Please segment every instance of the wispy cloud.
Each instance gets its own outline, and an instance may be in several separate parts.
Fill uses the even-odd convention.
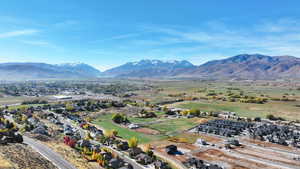
[[[24,29],[26,30],[22,30],[12,31],[8,32],[0,33],[0,38],[7,38],[20,36],[31,35],[36,33],[40,31],[39,30],[33,29]]]
[[[32,40],[22,40],[21,42],[25,44],[33,45],[40,46],[47,46],[52,45],[50,43],[46,41]]]
[[[79,24],[79,21],[75,20],[67,20],[59,22],[58,22],[54,24],[54,27],[59,28],[64,28],[77,25]]]
[[[282,18],[275,21],[265,21],[260,24],[257,26],[257,30],[262,32],[277,33],[284,33],[288,31],[299,31],[300,27],[300,21],[299,19],[287,18]]]
[[[21,40],[18,42],[20,42],[27,45],[42,47],[49,48],[62,51],[66,50],[62,47],[47,41],[39,40]]]
[[[226,27],[223,23],[223,29],[203,29],[199,28],[199,30],[177,29],[169,27],[149,27],[154,32],[161,33],[161,36],[172,37],[169,41],[162,41],[157,38],[157,43],[155,43],[153,39],[149,40],[149,44],[160,44],[163,43],[168,44],[168,42],[173,43],[187,43],[190,45],[183,45],[180,50],[180,51],[185,50],[185,52],[191,51],[196,53],[198,49],[198,54],[205,53],[203,50],[218,51],[217,53],[233,53],[237,54],[242,51],[249,53],[255,52],[260,53],[274,55],[281,55],[286,54],[291,55],[300,56],[300,52],[299,48],[300,44],[300,22],[293,19],[281,19],[270,24],[272,22],[264,22],[263,26],[258,28],[255,24],[247,27],[235,28]],[[178,52],[179,50],[177,46],[173,49]],[[214,23],[211,27],[215,27]],[[171,40],[173,39],[177,39],[177,41]]]
[[[95,43],[108,41],[119,40],[124,39],[128,39],[137,37],[141,35],[140,33],[128,33],[126,34],[122,34],[114,36],[107,38],[102,39],[93,41],[90,43]]]

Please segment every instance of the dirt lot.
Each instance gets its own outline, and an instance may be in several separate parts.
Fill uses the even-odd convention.
[[[196,156],[203,160],[216,163],[220,163],[221,162],[226,164],[232,169],[242,168],[245,169],[259,169],[266,168],[271,169],[272,167],[264,165],[265,164],[256,163],[252,161],[244,159],[229,155],[228,154],[216,149],[209,149],[202,152],[196,153],[195,156]]]
[[[44,158],[38,153],[33,150],[29,147],[23,144],[10,144],[12,145],[1,146],[0,149],[0,153],[2,157],[8,161],[9,161],[9,163],[14,165],[13,168],[20,169],[57,169],[53,164]]]
[[[247,138],[243,138],[242,141],[251,143],[252,144],[259,145],[257,146],[272,148],[276,149],[289,151],[298,152],[299,156],[300,154],[300,150],[298,150],[295,148],[290,147],[277,144],[275,144],[271,143],[258,140],[255,140]]]
[[[293,159],[298,153],[300,157],[300,151],[297,152],[294,148],[283,146],[275,144],[258,141],[243,139],[241,138],[242,146],[238,147],[233,147],[233,149],[227,150],[224,147],[224,143],[226,139],[212,135],[203,134],[199,134],[197,137],[205,140],[211,145],[199,147],[193,144],[185,143],[179,143],[168,141],[164,141],[154,144],[153,145],[155,150],[163,154],[167,157],[174,160],[184,162],[187,158],[192,156],[200,159],[212,164],[216,164],[224,167],[230,169],[260,169],[264,168],[271,169],[293,169],[300,168],[300,162]],[[169,145],[171,144],[176,145],[179,150],[184,154],[182,155],[170,156],[165,153],[165,146]],[[210,146],[215,143],[217,146]],[[223,148],[218,148],[219,146]]]

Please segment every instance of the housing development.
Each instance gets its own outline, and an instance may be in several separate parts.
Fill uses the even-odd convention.
[[[1,0],[0,8],[0,169],[300,169],[300,0],[279,1],[243,0],[93,0]]]
[[[28,96],[26,92],[17,96],[10,90],[12,86],[18,88],[15,83],[7,83],[2,85],[3,96],[1,114],[1,158],[14,161],[15,156],[23,159],[14,162],[11,167],[21,168],[25,166],[40,165],[51,168],[138,168],[241,168],[300,168],[300,127],[298,116],[281,115],[276,113],[277,109],[271,110],[275,115],[250,112],[255,109],[263,112],[270,104],[290,104],[289,109],[292,113],[293,106],[297,112],[298,94],[298,83],[289,82],[296,88],[285,89],[283,82],[255,82],[256,89],[263,87],[258,93],[265,91],[267,96],[253,97],[252,82],[219,82],[168,80],[164,81],[148,80],[137,80],[133,82],[126,80],[115,81],[101,80],[68,82],[69,81],[41,82],[20,83],[17,85],[29,91],[35,91],[34,96]],[[267,90],[274,86],[283,92],[285,100],[275,99],[278,95]],[[55,94],[39,92],[35,86],[42,87],[44,91],[53,90],[59,91]],[[256,100],[264,100],[264,102],[243,103],[246,98]],[[238,105],[238,110],[233,106],[220,106],[225,103],[234,103]],[[14,155],[9,153],[17,152],[21,145],[24,151]],[[27,156],[29,151],[35,151],[36,157]],[[45,162],[38,159],[44,158]],[[235,103],[231,100],[235,98]],[[29,163],[29,158],[33,161]],[[93,88],[89,87],[92,83]]]

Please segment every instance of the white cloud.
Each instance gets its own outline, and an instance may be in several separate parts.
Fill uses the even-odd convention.
[[[237,29],[231,28],[233,29],[227,28],[223,30],[221,29],[199,29],[198,31],[192,30],[188,30],[176,29],[168,27],[149,27],[154,32],[161,33],[161,36],[172,37],[176,39],[182,39],[177,43],[181,42],[182,43],[186,42],[194,45],[184,45],[178,49],[178,47],[174,47],[173,53],[176,52],[185,51],[186,53],[193,52],[197,55],[206,54],[200,49],[208,49],[218,51],[211,54],[218,53],[222,53],[222,50],[225,55],[229,53],[234,54],[239,54],[240,51],[249,51],[246,53],[254,53],[252,52],[279,55],[283,55],[281,54],[300,56],[300,52],[299,48],[300,44],[300,23],[295,20],[289,19],[281,19],[274,24],[268,28],[269,32],[265,33],[261,33],[262,29],[257,29],[256,25],[241,28]],[[157,43],[168,43],[168,41],[162,42],[164,41],[157,40]],[[155,44],[152,39],[150,44]],[[169,42],[174,43],[174,41],[172,40]]]
[[[20,36],[31,35],[36,33],[39,32],[38,30],[34,29],[24,29],[26,30],[22,30],[12,31],[8,32],[0,33],[0,38],[7,38]]]
[[[103,39],[99,40],[92,41],[91,43],[95,43],[107,41],[116,40],[126,39],[133,38],[141,35],[139,34],[141,33],[129,33],[127,34],[122,34],[118,35]]]

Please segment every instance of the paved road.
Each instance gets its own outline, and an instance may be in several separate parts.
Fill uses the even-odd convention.
[[[64,159],[61,155],[55,152],[45,145],[35,140],[23,135],[23,142],[32,148],[39,153],[45,158],[48,160],[58,168],[61,169],[78,169]],[[9,120],[14,122],[14,119],[10,116],[5,116],[5,118]],[[14,124],[17,124],[19,128],[20,126],[16,123]]]
[[[30,146],[36,151],[38,152],[47,159],[51,162],[57,167],[60,169],[76,169],[76,167],[75,167],[71,164],[65,160],[64,160],[62,156],[52,150],[48,147],[36,141],[35,140],[25,136],[23,136],[24,142],[24,143],[29,145]]]

